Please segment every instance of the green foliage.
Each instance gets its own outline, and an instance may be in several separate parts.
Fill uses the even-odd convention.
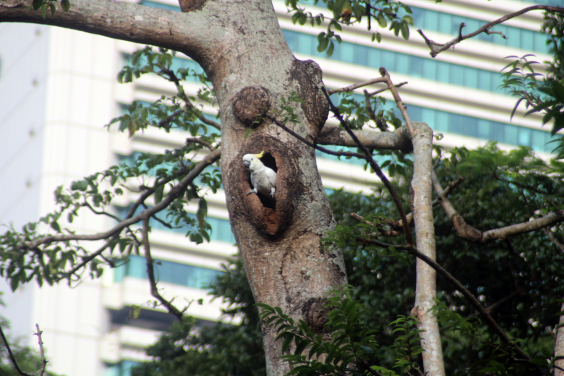
[[[82,179],[72,182],[69,189],[58,187],[55,192],[56,210],[42,217],[38,221],[28,223],[19,231],[11,225],[7,226],[7,231],[0,235],[0,275],[8,280],[13,291],[22,284],[35,279],[40,286],[45,282],[50,285],[62,280],[73,282],[79,281],[85,271],[92,278],[101,277],[104,265],[115,266],[114,262],[102,256],[93,258],[90,251],[77,241],[56,237],[73,237],[73,231],[65,227],[88,210],[97,215],[109,216],[118,222],[131,218],[143,208],[148,209],[147,201],[135,204],[125,218],[118,218],[114,206],[114,199],[129,192],[147,194],[147,199],[153,195],[155,205],[161,203],[179,182],[197,166],[198,161],[193,158],[203,147],[201,143],[188,143],[184,146],[158,154],[141,153],[134,158]],[[181,81],[189,77],[196,77],[202,82],[208,82],[204,75],[182,68],[172,69],[174,54],[164,50],[157,53],[148,47],[133,54],[129,65],[125,67],[123,76],[125,81],[146,73],[162,74],[174,82],[178,90],[177,94],[169,97],[162,97],[155,103],[147,107],[135,102],[128,107],[129,113],[112,120],[109,125],[121,122],[120,130],[128,129],[131,136],[140,129],[155,126],[167,130],[176,129],[192,136],[199,135],[198,139],[208,144],[218,144],[219,132],[212,133],[201,120],[201,109],[192,105],[182,88]],[[151,221],[156,220],[167,227],[185,229],[187,237],[197,243],[210,240],[211,228],[205,219],[207,215],[207,204],[204,196],[206,191],[215,193],[222,185],[221,173],[218,167],[210,166],[189,185],[187,190],[169,204],[163,211],[164,215],[155,215]],[[139,253],[138,227],[128,227],[118,231],[106,240],[103,250],[108,249],[111,255],[125,258],[133,252]],[[208,87],[199,91],[198,100],[213,102],[213,93]],[[198,207],[195,218],[186,212],[186,204],[197,201]],[[45,233],[56,238],[45,239]]]
[[[227,304],[227,308],[224,312],[224,318],[228,320],[236,318],[242,320],[240,325],[219,324],[212,326],[203,325],[192,319],[187,319],[174,325],[163,335],[157,343],[148,349],[147,354],[155,357],[154,361],[143,363],[132,369],[132,376],[182,376],[187,375],[218,376],[231,375],[266,376],[262,336],[257,309],[253,306],[254,300],[240,259],[235,259],[222,266],[224,271],[211,286],[210,294]]]
[[[279,307],[271,307],[265,304],[257,304],[261,309],[261,315],[264,325],[273,325],[278,333],[277,340],[283,340],[282,351],[287,354],[282,357],[290,363],[292,369],[287,375],[368,375],[375,374],[397,376],[395,372],[384,367],[380,364],[386,361],[384,354],[380,351],[376,335],[377,331],[361,320],[365,306],[351,298],[352,286],[344,286],[343,288],[331,291],[326,301],[327,320],[322,331],[314,332],[303,319],[296,323],[291,317],[283,313]],[[419,370],[418,355],[421,353],[419,331],[415,326],[416,320],[410,317],[401,316],[390,324],[396,337],[390,349],[395,359],[395,366],[401,374],[409,374],[414,369]]]
[[[373,1],[361,0],[314,0],[313,5],[326,8],[332,13],[334,17],[325,17],[323,13],[315,14],[300,6],[307,1],[293,0],[286,0],[286,5],[292,16],[292,23],[303,25],[308,23],[312,26],[319,26],[324,22],[328,22],[327,31],[318,34],[318,43],[317,52],[325,52],[329,58],[333,53],[335,46],[334,41],[341,43],[343,39],[335,32],[342,32],[342,25],[348,25],[361,22],[364,17],[368,22],[368,30],[372,29],[374,23],[379,27],[384,28],[388,27],[397,37],[400,33],[406,41],[410,34],[409,27],[413,26],[414,22],[411,16],[411,10],[409,6],[400,2],[394,2],[387,0],[377,0]],[[378,31],[372,34],[372,41],[381,41],[381,35]],[[401,11],[408,13],[402,17],[398,15]]]
[[[564,230],[561,223],[545,230],[528,233],[505,240],[483,244],[471,243],[458,237],[449,218],[437,207],[435,217],[437,260],[487,307],[493,305],[492,316],[511,337],[524,339],[521,344],[534,360],[544,359],[543,368],[548,373],[546,359],[551,359],[550,349],[564,291],[564,271],[559,266],[564,260],[564,255],[551,239],[564,243]],[[564,209],[564,187],[561,163],[555,160],[545,161],[534,156],[532,149],[522,148],[508,152],[499,150],[493,143],[473,151],[462,148],[450,150],[448,155],[440,154],[436,170],[443,187],[461,177],[465,180],[449,195],[449,199],[467,223],[482,231],[523,223],[552,211]],[[398,315],[408,315],[413,305],[415,279],[414,260],[406,254],[361,243],[360,239],[370,236],[380,237],[386,243],[405,244],[402,235],[393,237],[383,235],[386,231],[401,230],[391,219],[399,219],[388,193],[376,188],[373,195],[366,196],[336,190],[329,198],[338,227],[326,241],[343,247],[349,283],[355,287],[351,296],[366,305],[361,317],[368,327],[379,330],[375,338],[383,350],[393,344],[385,327]],[[458,375],[476,374],[484,368],[492,367],[489,361],[501,363],[515,375],[531,375],[531,364],[517,364],[508,357],[504,348],[486,325],[476,319],[474,312],[460,293],[439,276],[438,283],[441,331],[447,374]],[[407,209],[409,201],[409,184],[412,168],[409,164],[402,164],[406,172],[397,173],[394,184]],[[349,213],[357,213],[373,225],[357,222]],[[394,359],[390,357],[385,367],[391,368]]]

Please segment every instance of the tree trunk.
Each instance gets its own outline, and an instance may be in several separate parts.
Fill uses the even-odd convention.
[[[556,334],[555,347],[555,357],[563,357],[562,359],[555,361],[555,366],[554,376],[564,376],[564,315],[562,312],[564,312],[564,304],[562,304],[561,309],[557,332]]]

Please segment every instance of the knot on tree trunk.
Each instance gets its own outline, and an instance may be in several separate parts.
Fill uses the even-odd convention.
[[[295,59],[290,72],[290,79],[292,83],[297,84],[297,95],[302,100],[301,107],[307,119],[314,137],[315,137],[324,125],[328,115],[329,109],[329,104],[320,87],[324,85],[322,81],[322,72],[318,64],[311,60],[302,61]]]
[[[262,122],[270,107],[270,96],[267,89],[261,86],[247,86],[239,91],[234,97],[233,108],[233,112],[238,120],[248,127],[256,127]]]
[[[302,310],[303,316],[308,325],[313,332],[317,334],[323,332],[324,326],[328,320],[327,315],[330,310],[325,303],[325,299],[321,298],[312,298],[305,303]]]
[[[231,213],[245,216],[254,227],[262,234],[271,239],[280,237],[292,222],[294,210],[294,201],[301,196],[305,189],[297,180],[299,164],[294,152],[281,142],[270,136],[257,135],[246,139],[240,151],[229,165],[227,178],[231,183],[230,193],[227,198],[232,208]],[[244,154],[257,154],[264,150],[264,155],[261,159],[264,165],[271,168],[277,173],[276,182],[276,190],[274,198],[262,196],[260,193],[247,195],[248,191],[253,188],[250,179],[250,174],[244,166],[243,159]]]
[[[179,5],[181,9],[182,12],[188,12],[196,10],[201,10],[205,4],[207,0],[179,0]]]

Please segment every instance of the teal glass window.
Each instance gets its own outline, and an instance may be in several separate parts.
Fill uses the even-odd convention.
[[[155,260],[154,267],[155,278],[157,281],[179,285],[201,289],[207,288],[217,276],[222,274],[222,271],[213,269],[162,260]],[[127,276],[139,279],[148,279],[146,261],[144,257],[134,255],[130,255],[127,261],[114,269],[114,282],[120,282],[123,278]]]
[[[105,376],[131,376],[131,370],[135,365],[139,364],[138,362],[125,360],[118,363],[107,366]]]
[[[495,77],[499,77],[498,81],[501,82],[501,78],[498,72],[491,72],[435,60],[386,50],[381,50],[347,42],[336,43],[334,52],[331,59],[357,64],[364,63],[364,59],[357,61],[355,56],[367,56],[367,65],[374,68],[385,67],[390,71],[441,82],[473,88],[482,88],[499,93],[505,93],[497,84],[492,86],[491,82]],[[288,30],[282,31],[291,49],[300,53],[312,56],[319,56],[317,49],[317,36]],[[484,79],[486,83],[479,83]],[[469,77],[465,78],[467,72]]]

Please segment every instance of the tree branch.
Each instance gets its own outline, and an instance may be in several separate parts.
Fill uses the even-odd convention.
[[[45,372],[46,364],[47,366],[47,361],[45,360],[43,344],[42,338],[41,336],[43,332],[42,332],[39,327],[36,323],[36,328],[37,332],[33,334],[38,337],[38,342],[40,350],[40,357],[42,365],[41,369],[39,372],[39,376],[43,376]]]
[[[324,93],[329,104],[330,111],[334,113],[335,116],[346,131],[353,140],[358,148],[361,149],[365,157],[369,164],[388,190],[393,199],[401,218],[406,238],[409,244],[413,244],[413,239],[406,219],[405,212],[401,203],[399,196],[389,181],[373,158],[371,154],[355,135],[341,115],[338,108],[334,106],[326,89],[323,87],[321,88]]]
[[[464,40],[471,38],[483,32],[487,34],[500,34],[503,38],[508,39],[501,32],[495,31],[490,31],[491,28],[496,25],[504,22],[512,18],[516,17],[533,10],[543,10],[560,13],[564,13],[564,8],[544,5],[536,5],[524,8],[516,12],[508,14],[494,21],[487,23],[472,33],[466,35],[462,35],[462,29],[466,24],[461,23],[458,36],[455,38],[443,44],[434,41],[427,38],[421,29],[417,30],[423,38],[430,49],[431,50],[430,55],[434,58],[440,53],[450,48]]]
[[[213,152],[205,156],[202,161],[195,166],[177,185],[173,187],[167,196],[158,204],[142,212],[135,216],[132,216],[136,209],[149,195],[153,193],[152,188],[145,191],[130,210],[127,218],[109,230],[104,232],[90,235],[81,235],[71,234],[65,235],[61,234],[57,235],[51,235],[29,242],[25,242],[19,245],[15,250],[28,249],[33,249],[43,244],[49,244],[54,242],[63,241],[85,240],[92,241],[105,239],[114,235],[126,227],[130,226],[144,219],[150,217],[166,208],[170,203],[183,194],[189,184],[208,166],[220,159],[221,155],[221,149],[218,149]]]
[[[32,4],[33,0],[4,0],[0,5],[0,22],[22,22],[56,26],[95,34],[117,39],[162,47],[185,53],[191,56],[200,56],[205,55],[204,50],[211,50],[222,37],[223,31],[219,24],[212,24],[210,17],[200,12],[183,13],[143,6],[123,1],[73,0],[69,11],[63,11],[60,2],[55,2],[58,12],[53,16],[49,11],[45,20],[39,11],[28,10]]]
[[[432,184],[428,176],[432,170],[433,133],[430,127],[424,123],[413,123],[409,116],[405,105],[385,68],[380,68],[380,73],[384,79],[405,121],[413,146],[414,163],[413,175],[410,186],[411,200],[411,209],[415,226],[415,234],[417,241],[417,248],[431,260],[435,260],[436,256],[435,235],[432,198]],[[415,302],[412,314],[418,319],[417,326],[421,333],[421,345],[424,351],[422,355],[425,372],[439,376],[445,375],[445,371],[439,327],[437,317],[431,313],[436,304],[436,272],[419,259],[416,263],[416,283]]]
[[[399,150],[404,153],[408,153],[412,151],[412,144],[406,127],[403,126],[392,132],[382,132],[362,131],[356,130],[352,132],[366,148],[381,150]],[[353,138],[342,128],[337,126],[325,125],[317,137],[317,143],[328,145],[335,145],[353,147],[357,147]]]
[[[154,262],[151,255],[150,248],[149,238],[148,234],[149,230],[149,218],[143,218],[142,238],[142,242],[144,250],[144,255],[146,259],[147,272],[150,283],[151,289],[151,295],[157,299],[164,307],[180,321],[182,321],[183,314],[188,307],[187,307],[182,311],[178,310],[173,304],[172,306],[172,301],[166,300],[159,292],[157,287],[155,278],[154,273]]]
[[[365,82],[353,84],[342,88],[336,89],[327,90],[328,94],[331,95],[337,93],[345,92],[349,92],[362,87],[374,84],[375,83],[385,83],[385,80],[381,77],[377,78],[375,78]]]
[[[434,171],[433,170],[431,175],[433,183],[441,204],[447,215],[451,220],[455,229],[460,237],[464,239],[476,242],[485,243],[491,240],[501,239],[520,234],[538,230],[551,225],[564,221],[564,210],[553,212],[531,221],[482,232],[467,224],[461,215],[455,209],[446,196]]]
[[[22,371],[19,367],[11,349],[8,342],[6,337],[1,327],[0,328],[0,335],[10,357],[10,359],[16,370],[20,375],[25,376],[34,376],[33,373],[30,373]]]

